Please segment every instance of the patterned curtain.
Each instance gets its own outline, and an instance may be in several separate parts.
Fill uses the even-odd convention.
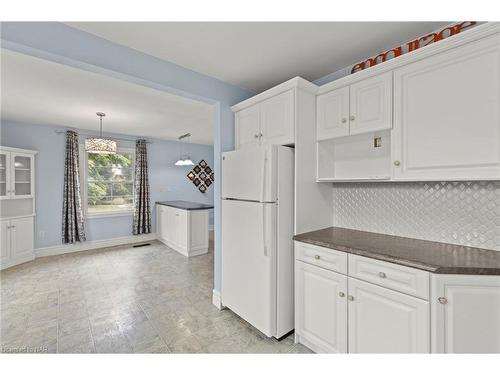
[[[64,173],[63,209],[62,238],[64,244],[86,241],[84,226],[80,188],[78,136],[76,132],[72,131],[66,131],[66,138],[65,162]]]
[[[134,235],[151,233],[151,223],[150,200],[148,176],[147,145],[147,141],[142,139],[136,141],[135,164],[134,191],[134,207],[133,230]]]

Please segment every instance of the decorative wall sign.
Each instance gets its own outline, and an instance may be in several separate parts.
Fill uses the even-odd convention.
[[[351,70],[351,74],[355,73],[383,62],[400,56],[407,53],[457,34],[466,29],[475,25],[478,22],[472,21],[467,21],[454,25],[448,26],[440,31],[429,34],[408,42],[405,44],[379,54],[364,61],[354,65]]]
[[[205,193],[209,186],[213,185],[214,179],[214,174],[212,169],[208,165],[205,160],[201,160],[187,175],[187,178],[193,182],[193,183],[198,189],[201,193]]]

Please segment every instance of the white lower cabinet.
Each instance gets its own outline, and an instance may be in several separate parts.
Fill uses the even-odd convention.
[[[432,332],[431,348],[433,353],[500,353],[500,276],[452,275],[431,275],[431,296],[432,318],[431,322]]]
[[[173,249],[186,256],[194,256],[204,254],[208,252],[209,242],[209,219],[208,210],[186,210],[168,206],[157,204],[157,233],[158,239]]]
[[[13,219],[4,219],[0,221],[0,251],[1,255],[0,260],[0,265],[2,269],[26,262],[34,259],[34,221],[32,216]]]
[[[436,274],[421,270],[295,241],[295,340],[317,352],[340,353],[500,353],[500,276]],[[328,258],[324,257],[327,251],[333,252]],[[342,254],[347,257],[344,264]]]
[[[349,277],[349,307],[348,325],[349,329],[349,353],[430,353],[429,322],[429,302],[418,298]]]
[[[296,261],[296,328],[296,339],[316,352],[341,353],[347,353],[347,276],[299,261]]]

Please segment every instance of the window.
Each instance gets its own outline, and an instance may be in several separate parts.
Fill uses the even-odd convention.
[[[117,150],[116,154],[108,154],[85,153],[85,164],[84,168],[85,174],[84,185],[86,203],[85,206],[87,215],[116,214],[127,212],[133,210],[134,168],[134,150]]]

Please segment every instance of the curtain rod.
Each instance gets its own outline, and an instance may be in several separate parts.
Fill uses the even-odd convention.
[[[115,140],[125,141],[130,142],[134,142],[139,139],[144,139],[139,137],[132,139],[128,138],[124,138],[116,137],[112,136],[114,137],[108,137],[106,138],[111,138]],[[77,135],[81,135],[93,137],[98,137],[98,135],[83,132],[75,131],[79,134]],[[68,129],[66,130],[55,130],[54,132],[58,134],[65,134],[67,130],[76,131],[72,129]],[[151,144],[152,142],[153,141],[146,140],[146,143]]]

